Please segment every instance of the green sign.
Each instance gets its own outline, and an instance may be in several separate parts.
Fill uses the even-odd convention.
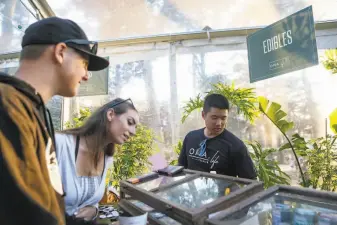
[[[251,83],[277,76],[283,74],[313,66],[319,64],[318,57],[313,16],[312,5],[290,16],[271,25],[252,34],[247,37],[247,42],[249,65],[250,82]]]

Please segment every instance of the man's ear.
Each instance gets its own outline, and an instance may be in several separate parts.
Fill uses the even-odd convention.
[[[60,43],[56,45],[54,49],[54,57],[56,61],[58,64],[62,64],[64,62],[65,54],[66,51],[68,47],[67,47],[65,43]]]
[[[202,118],[205,119],[206,114],[203,110],[202,113]]]
[[[110,123],[111,122],[115,115],[116,115],[114,111],[114,109],[109,109],[108,111],[107,109],[106,117],[107,115],[107,119]]]

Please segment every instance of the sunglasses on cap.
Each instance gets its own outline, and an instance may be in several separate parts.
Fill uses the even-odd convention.
[[[92,41],[81,39],[72,39],[68,40],[62,42],[66,44],[67,44],[67,43],[79,45],[89,45],[90,53],[94,54],[95,55],[97,54],[98,48],[98,43],[94,41]]]
[[[117,106],[126,102],[127,102],[131,103],[134,107],[134,105],[131,99],[129,97],[128,99],[115,103],[110,106],[110,108],[113,108]]]

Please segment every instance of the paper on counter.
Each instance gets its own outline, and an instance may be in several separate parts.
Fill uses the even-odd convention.
[[[119,225],[146,225],[147,223],[147,221],[148,213],[145,213],[144,215],[132,217],[119,217]]]

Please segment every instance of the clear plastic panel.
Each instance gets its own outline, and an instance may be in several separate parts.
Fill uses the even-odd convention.
[[[144,203],[137,200],[129,200],[129,202],[138,208],[145,212],[148,212],[150,217],[154,219],[159,220],[162,224],[169,225],[182,225],[182,224],[175,220],[160,212],[155,211],[152,207],[149,206]]]
[[[165,199],[188,208],[199,208],[212,202],[237,190],[238,190],[245,185],[225,180],[206,177],[200,177],[193,180],[173,187],[163,191],[157,192],[156,194]]]
[[[0,54],[2,53],[13,52],[21,50],[21,40],[24,34],[25,29],[32,23],[36,21],[36,18],[29,12],[31,11],[35,13],[32,9],[28,1],[28,0],[5,0],[0,2]]]
[[[298,224],[317,224],[322,225],[329,224],[336,224],[337,220],[337,208],[335,203],[327,204],[326,200],[321,200],[307,197],[289,194],[285,195],[280,194],[276,194],[271,197],[265,199],[258,203],[243,209],[221,220],[223,224],[238,225],[254,225],[277,224],[287,225]]]
[[[171,177],[169,176],[160,176],[160,177],[153,180],[148,181],[143,183],[138,184],[137,187],[141,188],[148,191],[161,186],[169,184],[176,181],[180,180],[184,178],[187,178],[185,177],[189,175],[187,174],[183,174],[183,175]]]

